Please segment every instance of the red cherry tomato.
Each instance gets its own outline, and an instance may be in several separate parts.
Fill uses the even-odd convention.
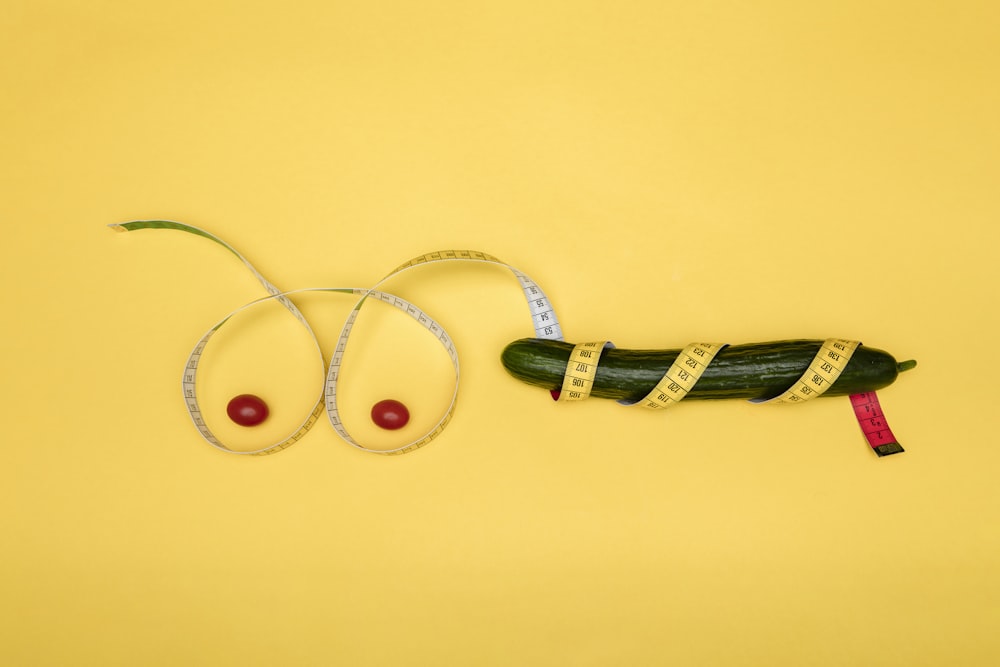
[[[243,426],[254,426],[260,424],[268,417],[269,411],[267,405],[263,400],[256,396],[251,394],[241,394],[230,400],[227,406],[227,413],[231,420],[237,424]]]
[[[375,424],[384,429],[393,430],[401,428],[407,424],[409,420],[409,412],[405,405],[398,401],[391,399],[388,399],[377,402],[372,408],[371,413],[371,418]]]

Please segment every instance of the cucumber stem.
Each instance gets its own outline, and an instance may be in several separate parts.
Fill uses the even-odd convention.
[[[916,360],[908,360],[897,363],[897,372],[901,373],[914,368],[917,366]]]

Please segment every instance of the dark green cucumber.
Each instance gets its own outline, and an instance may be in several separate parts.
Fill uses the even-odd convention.
[[[764,400],[778,396],[794,384],[805,372],[822,345],[822,340],[787,340],[764,343],[731,345],[720,351],[698,382],[687,395],[686,400],[731,398]],[[603,352],[597,371],[591,396],[629,401],[639,401],[658,383],[681,350],[642,350],[608,349]],[[512,376],[529,384],[552,390],[561,388],[566,367],[573,345],[562,341],[528,338],[511,342],[500,356],[504,367]],[[915,361],[898,363],[888,352],[862,345],[857,348],[841,375],[822,396],[841,396],[880,389],[894,382],[899,372],[914,367]]]

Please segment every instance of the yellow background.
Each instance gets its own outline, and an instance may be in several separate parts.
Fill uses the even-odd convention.
[[[0,273],[3,282],[0,657],[2,664],[479,665],[988,665],[1000,662],[1000,450],[995,433],[996,377],[1000,12],[992,2],[689,3],[685,2],[64,2],[6,2],[0,21]],[[185,357],[203,330],[263,291],[231,254],[199,238],[174,232],[111,233],[107,223],[159,216],[212,230],[241,250],[279,287],[367,286],[413,255],[448,247],[481,248],[524,270],[550,294],[570,342],[611,338],[619,347],[677,347],[697,339],[738,342],[851,336],[921,364],[879,395],[906,453],[879,461],[864,444],[845,398],[785,409],[732,402],[691,402],[668,414],[631,410],[603,401],[564,405],[507,377],[497,360],[503,345],[532,331],[515,279],[496,267],[438,267],[409,273],[386,286],[437,316],[459,344],[463,379],[456,416],[442,437],[417,453],[388,459],[351,449],[323,421],[292,449],[266,458],[229,456],[203,443],[184,412],[178,384]],[[217,416],[227,397],[246,389],[267,396],[277,424],[301,419],[319,389],[309,339],[286,317],[259,309],[217,347],[208,399]],[[435,419],[447,403],[452,372],[439,347],[400,316],[373,309],[343,392],[361,436],[368,404],[390,395],[408,402],[417,421]],[[352,300],[311,296],[303,300],[328,346]]]

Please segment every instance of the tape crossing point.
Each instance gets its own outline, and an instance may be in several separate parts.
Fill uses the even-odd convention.
[[[547,297],[538,285],[523,272],[491,255],[473,250],[442,250],[415,257],[392,270],[370,288],[346,287],[320,287],[283,291],[270,282],[236,249],[220,238],[204,230],[181,222],[165,220],[142,220],[110,225],[115,230],[124,232],[148,229],[166,229],[186,232],[206,238],[222,246],[234,254],[261,283],[269,295],[248,303],[225,316],[200,338],[186,361],[182,381],[182,389],[187,410],[197,430],[209,444],[228,453],[246,455],[268,455],[283,450],[301,439],[315,424],[324,411],[336,433],[350,445],[367,452],[385,455],[401,454],[423,447],[441,433],[453,415],[459,387],[460,367],[457,350],[450,336],[440,324],[412,303],[377,288],[389,279],[405,271],[433,263],[454,261],[491,263],[507,268],[518,280],[528,304],[536,338],[562,340],[561,327]],[[327,367],[325,384],[315,405],[298,427],[281,441],[248,451],[230,449],[212,432],[201,409],[197,393],[198,367],[206,346],[214,334],[237,313],[270,300],[278,300],[306,329],[316,346],[318,359]],[[338,405],[338,393],[340,372],[351,332],[364,303],[369,299],[377,299],[405,313],[416,321],[439,342],[448,354],[455,372],[455,384],[449,405],[434,427],[422,436],[403,446],[385,450],[366,447],[352,436],[344,425]],[[308,292],[340,293],[355,296],[357,300],[343,326],[328,366],[315,333],[305,317],[289,297]]]
[[[226,315],[200,338],[186,360],[181,385],[186,408],[198,432],[210,445],[228,453],[244,455],[267,455],[283,450],[301,439],[313,427],[325,411],[334,430],[347,444],[367,452],[385,455],[408,453],[429,443],[443,431],[454,413],[460,378],[459,358],[454,342],[442,326],[414,304],[378,288],[397,274],[428,264],[453,261],[490,263],[506,268],[518,279],[530,312],[537,339],[562,340],[561,327],[550,302],[538,284],[521,271],[491,255],[475,250],[440,250],[415,257],[392,270],[371,287],[317,287],[283,291],[265,278],[239,251],[216,235],[188,224],[169,220],[140,220],[108,225],[114,230],[124,232],[148,229],[169,229],[197,235],[217,243],[235,255],[262,285],[269,295],[250,302]],[[247,451],[230,449],[210,430],[198,400],[198,368],[208,342],[237,313],[275,299],[305,328],[315,344],[317,358],[326,369],[326,378],[315,404],[297,428],[279,442]],[[354,438],[343,424],[338,402],[340,374],[350,335],[364,304],[370,299],[381,301],[409,315],[441,344],[449,356],[455,372],[454,390],[448,407],[432,429],[406,445],[386,450],[368,448]],[[659,409],[676,405],[692,390],[719,352],[727,346],[722,343],[692,343],[685,347],[654,388],[642,400],[621,403]],[[802,376],[783,394],[759,403],[798,403],[817,398],[836,382],[860,342],[836,338],[825,341]],[[316,292],[349,295],[358,299],[344,323],[331,358],[327,361],[310,323],[289,297]],[[591,396],[602,352],[615,346],[607,340],[577,344],[571,352],[561,390],[551,392],[559,401],[579,401]],[[851,403],[866,440],[879,457],[903,451],[887,423],[874,391],[851,395]]]

